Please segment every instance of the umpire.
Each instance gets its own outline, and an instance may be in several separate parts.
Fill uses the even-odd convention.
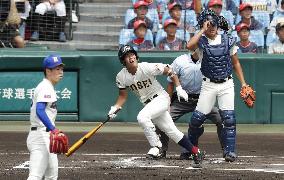
[[[174,122],[175,122],[183,115],[194,111],[196,107],[198,100],[202,82],[202,74],[200,70],[201,64],[202,63],[198,60],[198,56],[194,56],[190,54],[185,54],[178,57],[174,60],[171,66],[179,78],[182,87],[188,94],[188,103],[181,98],[179,102],[176,92],[174,92],[174,85],[168,77],[168,82],[167,91],[171,97],[170,114]],[[223,143],[221,138],[222,122],[218,109],[218,108],[214,107],[210,113],[205,117],[211,120],[217,127],[217,132],[221,147],[223,150]],[[157,128],[157,133],[160,137],[162,143],[163,157],[166,157],[166,152],[168,149],[168,145],[169,139],[165,133],[161,131]],[[183,149],[180,155],[180,160],[188,160],[191,154],[187,150]],[[192,143],[196,146],[198,146],[198,141]],[[202,125],[202,131],[204,131],[204,127]]]

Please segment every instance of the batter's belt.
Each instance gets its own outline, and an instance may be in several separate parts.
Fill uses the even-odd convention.
[[[159,95],[157,94],[154,95],[150,98],[145,101],[144,104],[148,104],[150,102]]]
[[[41,127],[31,127],[31,131],[43,130],[43,128]],[[46,132],[50,132],[49,131],[46,127],[45,130]]]

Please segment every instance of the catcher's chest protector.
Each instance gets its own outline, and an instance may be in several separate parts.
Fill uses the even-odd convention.
[[[203,49],[203,57],[201,67],[201,71],[204,76],[211,79],[224,79],[231,75],[232,73],[232,63],[230,55],[230,49],[234,43],[228,36],[223,34],[222,36],[221,34],[221,44],[215,45],[210,45],[208,42],[207,38],[203,36],[200,40],[199,43],[200,45]]]

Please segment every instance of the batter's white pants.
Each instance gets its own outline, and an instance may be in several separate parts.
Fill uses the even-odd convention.
[[[162,146],[161,142],[156,132],[155,125],[161,130],[166,133],[168,137],[170,137],[173,141],[177,143],[183,138],[184,134],[180,131],[178,130],[173,121],[170,115],[168,109],[169,111],[170,98],[167,92],[164,91],[164,92],[159,95],[150,102],[144,106],[144,107],[139,113],[137,117],[139,123],[143,129],[146,137],[148,141],[152,147],[156,146],[158,147],[162,147]]]
[[[30,153],[29,171],[29,175],[28,180],[40,180],[44,177],[45,180],[57,180],[58,176],[58,162],[57,155],[49,152],[49,132],[44,131],[47,128],[41,128],[43,129],[32,131],[30,131],[27,140],[27,146]]]
[[[201,90],[197,105],[196,110],[204,114],[208,114],[212,109],[215,104],[217,97],[218,105],[220,110],[234,110],[234,95],[235,97],[233,79],[229,79],[229,80],[223,83],[215,83],[207,81],[203,81],[202,83]]]
[[[36,6],[36,8],[35,12],[41,15],[43,15],[48,11],[56,11],[57,15],[57,16],[62,17],[62,16],[66,16],[66,9],[64,1],[63,0],[56,3],[54,4],[56,5],[52,5],[48,2],[46,2],[40,3],[40,4]]]

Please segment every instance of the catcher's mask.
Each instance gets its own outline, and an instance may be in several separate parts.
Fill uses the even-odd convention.
[[[128,45],[124,45],[122,46],[121,46],[118,52],[118,56],[121,63],[121,64],[125,66],[125,63],[124,58],[126,54],[130,53],[134,53],[136,57],[137,61],[139,57],[138,57],[137,53],[132,46]]]
[[[219,27],[219,22],[218,24],[219,19],[217,15],[216,16],[215,12],[209,9],[202,11],[197,20],[198,20],[198,24],[200,27],[201,29],[203,26],[204,22],[208,20],[209,21],[210,21],[211,26],[212,26],[216,27],[215,26]]]

